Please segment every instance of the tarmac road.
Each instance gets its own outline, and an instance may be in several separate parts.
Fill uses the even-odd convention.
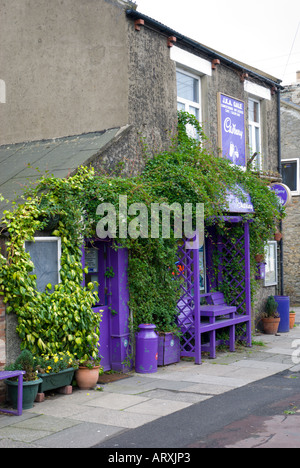
[[[124,448],[133,453],[135,449],[147,448],[174,449],[215,448],[300,448],[300,373],[294,373],[288,370],[245,386],[217,396],[146,424],[136,429],[130,430],[111,438],[104,443],[95,446],[95,448],[108,448],[116,450]]]

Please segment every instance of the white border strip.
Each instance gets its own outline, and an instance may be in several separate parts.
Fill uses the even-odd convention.
[[[212,74],[211,62],[210,62],[195,55],[185,51],[177,47],[173,46],[170,50],[170,58],[174,61],[179,65],[187,68],[192,71],[211,76]]]
[[[244,90],[250,94],[266,100],[271,100],[271,93],[270,89],[266,88],[246,80],[245,79],[244,86]]]

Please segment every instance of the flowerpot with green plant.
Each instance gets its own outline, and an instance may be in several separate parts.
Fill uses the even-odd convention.
[[[89,358],[87,359],[79,359],[78,364],[78,368],[75,373],[75,377],[78,387],[82,390],[86,390],[91,389],[95,387],[98,381],[99,375],[103,373],[103,369],[100,365],[101,358]]]
[[[59,352],[52,355],[44,354],[35,358],[36,367],[38,372],[38,377],[42,379],[42,382],[39,387],[39,393],[44,393],[45,391],[52,390],[71,385],[75,370],[78,366],[76,361],[69,351],[65,352]]]
[[[271,334],[275,335],[277,333],[279,325],[280,319],[280,317],[277,311],[278,305],[279,304],[275,301],[274,296],[269,296],[266,303],[265,308],[265,312],[263,317],[262,320],[264,328],[264,332],[267,334]]]
[[[5,367],[6,371],[22,370],[26,372],[23,377],[23,394],[22,409],[29,409],[33,407],[34,402],[37,395],[39,386],[42,382],[42,379],[38,378],[36,366],[33,355],[27,350],[23,350],[15,361],[15,362]],[[7,387],[8,398],[12,405],[15,410],[18,404],[18,382],[15,378],[5,380]]]

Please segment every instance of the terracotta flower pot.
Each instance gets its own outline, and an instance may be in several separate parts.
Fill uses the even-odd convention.
[[[84,390],[88,390],[93,388],[96,386],[99,376],[99,372],[100,366],[97,366],[90,369],[86,367],[80,367],[76,370],[75,374],[75,378],[79,389]]]
[[[274,335],[277,333],[279,325],[280,319],[281,318],[276,318],[270,317],[272,318],[265,318],[263,319],[264,331],[267,334]]]
[[[282,234],[280,232],[276,232],[274,235],[274,240],[279,242],[282,238]]]
[[[295,323],[295,314],[296,316],[295,312],[290,312],[289,316],[290,318],[289,317],[290,329],[292,329],[294,327]]]
[[[255,261],[258,263],[263,263],[264,261],[264,255],[256,255],[255,257]]]

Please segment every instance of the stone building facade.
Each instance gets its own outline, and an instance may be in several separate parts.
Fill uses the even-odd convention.
[[[300,239],[298,234],[300,229],[300,177],[299,173],[300,155],[300,72],[297,72],[297,82],[288,86],[282,91],[281,108],[281,126],[282,130],[281,134],[282,154],[283,180],[292,190],[292,204],[286,208],[287,216],[283,223],[284,245],[284,284],[285,294],[290,296],[291,304],[300,305],[300,272],[299,268],[300,262]]]
[[[142,169],[145,160],[156,152],[168,149],[177,124],[177,109],[184,109],[197,113],[209,142],[209,147],[216,155],[220,153],[220,94],[244,104],[244,165],[257,152],[256,169],[273,173],[278,171],[279,146],[279,121],[278,117],[280,81],[247,65],[214,51],[138,12],[133,2],[122,0],[63,0],[15,0],[11,2],[0,0],[3,19],[0,34],[1,45],[0,54],[0,161],[1,167],[0,194],[9,185],[11,178],[18,170],[16,160],[24,167],[28,164],[28,155],[36,152],[35,165],[39,166],[39,151],[46,146],[56,145],[56,152],[67,142],[69,147],[83,136],[93,135],[101,141],[101,148],[77,150],[75,145],[71,148],[78,165],[90,164],[99,172],[112,172],[128,176],[136,174]],[[53,168],[62,178],[75,171],[77,167],[61,166],[66,153],[62,151],[61,160]],[[193,82],[195,96],[183,96],[178,85],[178,75],[188,87]],[[277,285],[265,286],[262,281],[260,299],[275,293]],[[5,341],[4,308],[0,305],[0,340]],[[52,165],[51,152],[44,152],[43,163]],[[250,128],[258,138],[250,141]]]

